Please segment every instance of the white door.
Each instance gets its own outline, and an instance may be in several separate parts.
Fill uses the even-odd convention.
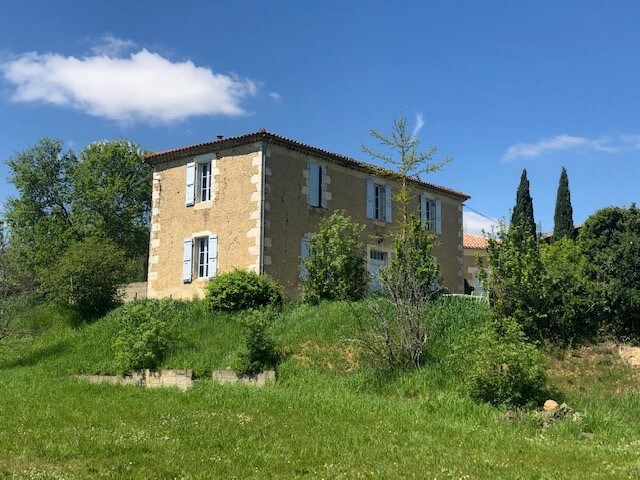
[[[370,289],[372,291],[378,291],[382,289],[382,286],[380,278],[380,270],[388,264],[388,256],[387,252],[371,249],[369,256]]]

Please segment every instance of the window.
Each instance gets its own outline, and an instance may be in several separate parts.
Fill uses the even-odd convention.
[[[380,278],[381,271],[388,263],[388,252],[372,249],[369,252],[369,259],[368,264],[370,276],[370,281],[369,288],[373,291],[378,291],[382,289],[381,276]]]
[[[379,221],[391,222],[391,186],[368,180],[367,182],[366,201],[366,216],[367,218]]]
[[[211,198],[211,162],[204,163],[198,164],[199,176],[198,174],[199,182],[199,201],[209,201]]]
[[[209,237],[197,239],[197,264],[196,268],[197,278],[209,278]]]
[[[217,274],[218,244],[218,239],[217,235],[211,235],[207,237],[189,238],[184,239],[183,260],[183,271],[182,275],[184,283],[190,283],[195,274],[196,279],[211,278]]]
[[[197,202],[205,202],[211,200],[212,168],[212,162],[208,159],[205,161],[195,161],[191,162],[186,165],[186,194],[185,198],[187,206],[192,206]]]
[[[436,199],[427,198],[426,194],[421,194],[421,222],[423,227],[438,234],[442,234],[442,226],[441,201]]]

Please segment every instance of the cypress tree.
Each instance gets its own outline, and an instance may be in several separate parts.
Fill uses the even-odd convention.
[[[530,233],[535,239],[536,235],[536,225],[535,223],[532,198],[530,194],[530,185],[527,176],[526,169],[523,169],[520,182],[516,196],[516,203],[512,214],[511,223],[513,225],[518,224],[523,226],[525,232]]]
[[[553,239],[557,240],[563,237],[567,237],[572,238],[574,233],[573,214],[570,195],[568,176],[565,168],[563,166],[559,182],[555,207]]]

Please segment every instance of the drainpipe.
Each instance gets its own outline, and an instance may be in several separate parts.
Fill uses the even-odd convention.
[[[265,227],[265,195],[266,173],[266,158],[267,154],[266,150],[267,146],[267,142],[263,141],[261,145],[261,153],[262,157],[261,170],[261,202],[260,209],[261,207],[260,222],[260,243],[259,266],[259,273],[260,275],[264,274],[264,249]]]

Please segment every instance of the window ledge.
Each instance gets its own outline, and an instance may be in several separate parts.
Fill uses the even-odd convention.
[[[200,202],[196,202],[193,206],[195,210],[199,210],[208,209],[212,207],[213,202],[210,200],[208,201]]]
[[[381,220],[372,220],[372,222],[374,225],[384,227],[388,225],[389,224],[385,221]]]

